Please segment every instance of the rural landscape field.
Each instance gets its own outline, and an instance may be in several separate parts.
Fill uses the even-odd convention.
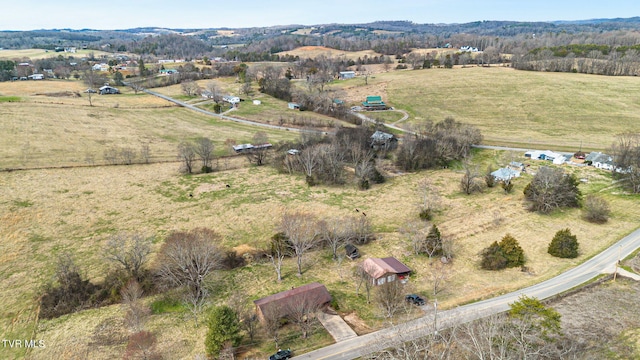
[[[180,359],[214,358],[207,344],[213,309],[228,306],[239,314],[253,313],[255,300],[313,282],[324,284],[332,297],[331,308],[359,335],[433,314],[433,302],[444,311],[537,284],[587,261],[639,227],[640,195],[627,185],[635,180],[585,164],[559,164],[528,158],[521,149],[562,151],[577,157],[579,153],[610,152],[622,133],[640,134],[640,79],[636,76],[607,76],[569,71],[523,71],[508,62],[405,68],[411,52],[424,59],[449,57],[460,53],[448,48],[415,49],[395,57],[371,49],[350,51],[307,45],[269,55],[357,62],[363,58],[388,57],[388,63],[350,65],[355,77],[344,79],[335,74],[323,81],[313,80],[323,71],[322,60],[311,61],[307,76],[295,76],[297,64],[274,61],[219,61],[216,76],[201,76],[210,58],[193,61],[191,78],[143,90],[142,80],[170,78],[155,72],[172,68],[186,73],[184,63],[143,63],[118,87],[120,94],[102,95],[87,92],[88,69],[80,77],[0,81],[0,294],[2,339],[41,339],[47,347],[0,347],[0,359],[81,359],[146,358],[131,346],[133,334],[150,333],[149,358]],[[113,284],[116,264],[107,257],[113,238],[135,234],[150,241],[149,259],[142,267],[152,283],[160,275],[165,247],[171,236],[205,228],[219,234],[216,245],[227,263],[206,274],[204,303],[190,304],[181,287],[151,287],[136,300],[145,311],[137,333],[130,324],[132,307],[123,291],[131,281],[105,289],[102,299],[59,316],[42,317],[45,294],[54,288],[65,259],[72,260],[85,284]],[[638,281],[604,274],[590,284],[544,302],[561,314],[562,331],[576,341],[578,358],[630,359],[640,357],[640,310],[634,300],[640,292]],[[362,259],[349,260],[341,246],[337,260],[326,246],[311,247],[297,263],[295,254],[283,256],[280,282],[273,257],[288,214],[303,214],[322,226],[334,222],[370,224],[371,240],[357,243]],[[328,153],[340,134],[362,130],[370,136],[375,130],[392,132],[399,148],[381,150],[367,143],[371,165],[384,181],[363,178],[360,166],[340,157],[341,179],[333,183],[321,183],[304,165],[304,150],[316,141]],[[472,148],[464,155],[421,169],[406,169],[397,159],[401,150],[430,130],[446,119],[480,130],[483,145],[503,146],[497,149]],[[243,328],[229,358],[264,359],[279,349],[291,348],[296,356],[334,343],[334,338],[318,323],[306,318],[310,330],[301,334],[294,321],[279,321],[275,337],[264,324],[255,329]],[[358,271],[364,259],[394,257],[412,270],[402,294],[402,305],[389,317],[374,288],[371,302]],[[581,196],[576,206],[560,206],[547,212],[533,211],[527,196],[533,180],[548,167],[561,170],[564,177],[574,179]],[[525,264],[498,271],[483,269],[486,249],[510,234],[524,252]],[[435,226],[449,245],[448,253],[433,257],[416,250],[416,234],[423,237]],[[580,242],[577,258],[561,258],[549,254],[550,241],[565,228]],[[201,165],[194,152],[191,165],[185,159],[185,147],[206,138],[212,143],[212,162]],[[522,163],[522,173],[500,185],[484,185],[487,171]],[[604,201],[609,209],[605,221],[588,222],[583,201],[592,196]],[[0,59],[46,59],[49,50],[0,50]],[[233,144],[269,144],[264,161],[234,150]],[[278,73],[290,97],[270,93],[265,79],[270,72]],[[369,96],[380,96],[386,104],[383,111],[357,111]],[[629,272],[640,271],[638,252],[619,262]],[[410,292],[424,297],[426,307],[411,306],[403,299]],[[478,191],[466,191],[462,180],[476,171]],[[237,102],[223,101],[216,94],[204,95],[206,89],[243,98]],[[399,36],[402,32],[378,29],[375,36]],[[293,30],[295,36],[310,36],[316,28]],[[429,201],[429,215],[420,215]]]

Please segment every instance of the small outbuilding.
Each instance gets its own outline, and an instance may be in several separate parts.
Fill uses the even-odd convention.
[[[364,271],[371,277],[373,285],[382,285],[387,282],[392,282],[398,280],[405,284],[411,271],[408,267],[393,257],[388,257],[386,258],[367,258],[361,265]]]
[[[101,87],[100,87],[98,92],[100,95],[111,94],[118,94],[121,92],[117,88],[106,85]]]
[[[294,110],[300,110],[300,105],[296,103],[290,102],[288,104],[288,108]]]
[[[346,244],[345,247],[345,253],[348,258],[352,260],[357,258],[361,256],[360,255],[358,248],[355,245],[351,244]]]
[[[271,317],[274,313],[278,317],[285,317],[295,310],[296,304],[305,304],[314,306],[319,309],[329,304],[332,298],[325,286],[319,283],[315,282],[268,296],[254,301],[256,308],[256,313],[259,319],[264,322],[266,315]]]
[[[350,79],[354,78],[356,74],[355,73],[354,71],[341,71],[339,74],[339,79],[342,80]]]

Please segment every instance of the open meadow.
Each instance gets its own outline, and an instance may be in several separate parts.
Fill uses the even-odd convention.
[[[88,55],[92,54],[96,57],[99,57],[103,55],[112,55],[112,53],[97,50],[79,49],[75,53],[57,52],[51,50],[41,49],[2,49],[0,52],[0,59],[17,60],[27,58],[32,59],[40,59],[59,56],[58,55],[79,57],[78,58],[90,56]]]
[[[223,155],[229,151],[223,143],[228,139],[233,139],[238,143],[250,142],[256,132],[265,131],[272,142],[296,138],[295,134],[234,123],[181,108],[165,100],[143,93],[136,94],[128,88],[121,87],[122,95],[92,95],[92,106],[90,106],[87,94],[82,92],[86,88],[80,81],[19,81],[15,82],[0,82],[0,111],[2,135],[0,139],[0,168],[23,168],[104,164],[104,152],[113,148],[130,148],[138,152],[143,144],[149,144],[150,161],[175,161],[177,154],[177,147],[180,142],[202,136],[208,137],[215,143],[217,155]],[[11,101],[1,102],[3,98]]]
[[[487,144],[539,148],[551,148],[576,152],[582,143],[583,150],[604,150],[612,144],[616,134],[628,131],[640,132],[640,79],[636,77],[613,77],[579,74],[518,71],[508,67],[497,66],[485,67],[470,66],[466,68],[410,70],[384,72],[369,77],[367,86],[362,78],[334,82],[334,86],[346,92],[349,105],[359,105],[367,95],[381,95],[390,106],[408,111],[411,117],[401,125],[418,127],[426,121],[440,121],[447,117],[452,117],[458,121],[474,124],[481,129]]]
[[[60,358],[113,359],[123,355],[129,334],[123,325],[124,309],[119,305],[87,310],[50,320],[38,319],[38,299],[43,285],[50,281],[59,255],[71,252],[86,277],[96,283],[104,279],[109,267],[101,252],[111,235],[126,231],[155,237],[154,252],[171,231],[207,227],[223,235],[223,245],[248,259],[247,266],[218,272],[211,281],[216,284],[210,304],[223,304],[239,292],[246,302],[313,281],[324,283],[335,299],[341,313],[360,335],[385,325],[378,308],[356,295],[352,269],[362,260],[334,262],[328,250],[318,249],[305,256],[303,277],[296,276],[295,259],[285,259],[282,283],[276,282],[272,264],[251,257],[260,249],[264,249],[285,211],[300,210],[315,214],[318,218],[360,216],[354,209],[365,211],[377,238],[360,249],[364,258],[394,256],[414,270],[409,282],[411,289],[432,301],[431,259],[415,255],[400,229],[418,219],[420,182],[429,179],[441,201],[432,223],[438,226],[443,236],[455,242],[450,276],[437,300],[445,309],[540,282],[589,258],[638,227],[640,217],[639,196],[628,195],[613,182],[610,173],[588,167],[564,167],[586,182],[579,185],[583,194],[597,193],[609,201],[613,215],[607,224],[595,225],[582,220],[580,209],[566,209],[543,215],[526,211],[522,191],[532,178],[529,173],[514,181],[514,192],[506,195],[499,186],[471,196],[461,194],[459,184],[462,173],[459,166],[410,174],[398,172],[383,159],[389,180],[364,192],[349,184],[341,187],[307,186],[303,175],[282,174],[269,167],[251,167],[243,156],[220,160],[218,172],[190,176],[179,173],[179,163],[162,163],[0,171],[0,326],[3,338],[44,339],[46,349],[4,350],[0,357],[41,359]],[[81,82],[44,81],[0,83],[0,99],[19,99],[0,103],[0,168],[101,164],[104,149],[150,143],[152,160],[174,160],[178,142],[200,136],[210,136],[221,153],[226,138],[248,143],[255,132],[263,129],[224,121],[191,112],[145,94],[136,94],[125,89],[123,95],[93,96],[95,106],[89,106],[86,94],[65,96],[35,95],[47,92],[82,91]],[[482,110],[487,119],[472,117],[472,112],[448,113],[447,97],[410,76],[448,77],[455,73],[495,74],[493,78],[515,75],[548,84],[557,74],[522,73],[503,68],[406,71],[375,75],[366,88],[360,78],[341,83],[353,94],[385,89],[382,95],[394,106],[412,114],[407,124],[429,119],[437,121],[451,114],[456,120],[477,123],[487,139],[502,139],[508,129],[490,127],[505,116],[497,107]],[[154,309],[146,328],[157,335],[159,351],[168,357],[191,359],[204,352],[205,325],[196,328],[191,313],[180,303],[171,303],[163,294],[155,294],[143,300]],[[527,270],[480,271],[480,251],[509,232],[525,250]],[[570,260],[551,257],[546,249],[556,231],[569,227],[580,243],[580,257]],[[481,168],[502,166],[513,160],[525,161],[523,155],[490,150],[477,150],[472,160]],[[307,340],[302,341],[294,334],[284,336],[281,345],[301,352],[333,342],[320,328]],[[633,79],[595,78],[605,90],[599,96],[612,101],[614,92],[623,85],[633,90]],[[246,355],[264,356],[273,350],[273,343],[259,335],[255,344],[244,343],[240,350]],[[565,135],[548,134],[539,141],[560,141],[575,135],[574,123],[565,116],[556,131]],[[429,108],[409,93],[430,92],[441,112],[431,116]],[[628,121],[635,119],[630,109],[640,104],[622,95],[617,120],[627,113]],[[521,94],[530,111],[542,111],[542,124],[557,124],[545,117],[555,114]],[[268,131],[272,143],[292,139],[298,135],[289,132]],[[606,137],[627,125],[617,122],[600,124]],[[402,314],[396,321],[422,315],[415,309]],[[489,100],[470,97],[479,92],[466,92],[470,100],[487,105]],[[589,112],[571,104],[566,112]],[[546,163],[529,161],[531,172]],[[516,110],[514,95],[504,106]],[[582,75],[590,88],[597,81]],[[607,112],[590,104],[597,115]],[[402,81],[407,81],[407,89],[399,89]],[[161,90],[173,95],[177,88]],[[452,100],[462,95],[448,94]]]

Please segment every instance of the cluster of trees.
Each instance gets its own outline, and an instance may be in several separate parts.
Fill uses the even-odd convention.
[[[542,213],[548,213],[557,208],[562,207],[579,207],[582,196],[580,190],[578,189],[579,181],[573,174],[565,174],[563,170],[559,168],[541,167],[536,174],[530,184],[525,187],[524,192],[525,197],[529,202],[530,210]]]
[[[487,270],[497,270],[525,265],[525,260],[524,251],[515,238],[511,234],[506,234],[500,242],[495,241],[481,252],[481,268]]]
[[[444,120],[435,124],[429,123],[422,129],[417,132],[415,136],[407,136],[397,151],[395,162],[397,166],[406,171],[413,171],[421,169],[425,169],[448,165],[451,161],[463,159],[469,155],[473,144],[479,144],[482,140],[482,136],[480,130],[474,126],[456,121],[449,117]]]
[[[306,181],[311,186],[318,184],[340,185],[346,183],[347,175],[346,166],[353,168],[357,184],[362,189],[367,189],[372,184],[385,182],[385,178],[377,168],[376,158],[383,155],[385,149],[375,150],[371,147],[371,140],[372,130],[365,127],[357,127],[355,128],[340,128],[335,135],[322,137],[318,133],[308,132],[303,132],[300,141],[295,144],[282,144],[279,149],[274,164],[280,171],[292,173],[301,173],[305,175]],[[287,153],[287,149],[299,149],[297,154],[293,155]]]
[[[204,173],[208,173],[213,171],[214,149],[215,147],[212,141],[206,137],[200,137],[191,142],[184,141],[179,144],[178,149],[178,158],[182,165],[182,171],[188,174],[194,173],[194,167],[197,161],[200,160],[201,166],[200,170]]]
[[[283,213],[278,229],[280,231],[272,237],[269,246],[265,251],[265,255],[273,265],[278,282],[282,281],[282,267],[285,257],[295,257],[298,277],[302,275],[303,258],[308,251],[318,248],[326,248],[330,249],[333,259],[337,260],[342,257],[337,252],[348,244],[365,244],[374,239],[370,222],[365,214],[352,216],[332,217],[321,219],[310,213],[297,211]]]
[[[630,132],[618,135],[616,143],[614,143],[611,150],[616,162],[616,174],[620,179],[624,180],[623,185],[628,187],[628,189],[634,193],[640,193],[640,133],[632,133]]]

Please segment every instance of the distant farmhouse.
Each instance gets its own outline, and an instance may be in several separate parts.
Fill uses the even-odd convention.
[[[339,73],[339,79],[342,80],[350,79],[354,78],[356,74],[355,73],[354,71],[342,71],[340,72]]]
[[[100,95],[111,94],[118,94],[121,92],[117,88],[106,85],[101,87],[100,87],[98,92]]]
[[[367,96],[365,101],[362,104],[364,109],[369,111],[374,110],[385,110],[387,109],[387,105],[382,100],[381,96]]]

